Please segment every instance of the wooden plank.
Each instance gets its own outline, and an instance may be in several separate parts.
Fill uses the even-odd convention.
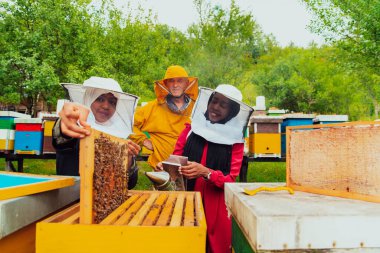
[[[80,140],[80,163],[79,161],[81,180],[81,200],[80,223],[87,224],[99,223],[121,205],[124,203],[127,198],[128,191],[127,187],[128,183],[128,141],[124,139],[118,138],[93,129],[91,129],[91,135],[85,138]]]
[[[290,179],[290,165],[291,167],[290,154],[289,145],[291,137],[290,133],[291,131],[289,127],[286,127],[286,161],[286,185],[291,188]]]
[[[184,226],[193,226],[195,225],[194,214],[194,194],[188,194],[186,197],[185,207],[184,218]]]
[[[380,162],[379,150],[380,148],[380,122],[353,122],[349,123],[333,124],[310,126],[287,127],[287,186],[300,191],[340,197],[357,199],[374,202],[380,202],[380,172],[377,167]]]
[[[79,212],[80,205],[81,204],[77,203],[62,211],[44,220],[43,222],[53,223],[57,223],[61,222],[72,215]]]
[[[173,193],[169,195],[168,200],[167,200],[163,209],[157,221],[156,226],[166,226],[169,224],[169,220],[171,216],[175,203],[177,199],[178,194],[173,192]]]
[[[79,222],[79,212],[77,212],[67,218],[60,223],[62,224],[78,224]]]
[[[94,154],[95,150],[94,143],[94,134],[92,129],[92,134],[80,140],[79,168],[79,172],[81,177],[80,186],[80,224],[93,224],[93,215],[92,211],[93,201],[93,195],[92,191],[93,187],[94,160]]]
[[[162,209],[164,204],[168,198],[168,194],[166,193],[162,193],[164,194],[160,194],[158,198],[156,200],[148,214],[141,225],[144,226],[150,226],[155,225],[156,222]]]
[[[157,193],[152,193],[148,199],[144,204],[134,216],[128,224],[128,225],[133,226],[137,226],[141,224],[143,220],[146,216],[149,211],[152,207],[153,204],[157,198],[159,194]]]
[[[117,220],[114,223],[114,225],[124,225],[128,224],[128,223],[138,211],[141,207],[146,201],[149,197],[151,195],[147,193],[143,193],[132,206]]]
[[[195,192],[195,202],[194,200],[195,208],[195,225],[198,226],[202,227],[206,227],[206,222],[205,218],[203,205],[202,202],[202,198],[200,192]]]
[[[136,200],[140,198],[142,194],[137,194],[137,193],[130,196],[127,201],[126,201],[113,212],[106,218],[98,224],[106,225],[110,225],[114,223],[130,206],[136,202]]]
[[[173,212],[170,223],[170,226],[181,226],[183,214],[184,208],[184,204],[185,194],[183,193],[179,193],[177,199]]]

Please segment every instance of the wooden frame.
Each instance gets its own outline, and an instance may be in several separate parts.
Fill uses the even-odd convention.
[[[0,172],[0,175],[15,177],[19,177],[41,179],[45,181],[39,182],[17,185],[9,187],[0,188],[0,200],[3,200],[38,193],[56,189],[74,185],[74,177],[57,176],[39,175],[23,173],[9,172]],[[44,180],[48,179],[48,181]]]
[[[303,126],[287,127],[286,132],[287,138],[286,143],[287,147],[286,162],[286,178],[287,186],[299,191],[361,200],[373,202],[380,202],[380,170],[377,169],[380,163],[380,156],[377,148],[380,144],[380,122],[372,122],[365,121],[357,122]]]
[[[143,252],[172,253],[181,252],[185,253],[200,252],[205,252],[206,246],[206,223],[200,192],[140,191],[130,190],[128,194],[128,199],[105,219],[98,224],[79,224],[79,205],[74,205],[59,213],[37,224],[36,243],[36,252],[41,253],[47,253],[54,252],[59,253],[88,252],[96,253],[111,252]]]
[[[80,140],[79,172],[81,177],[80,190],[80,224],[94,224],[97,213],[94,209],[95,202],[94,199],[94,188],[98,186],[94,183],[95,163],[95,152],[96,140],[100,138],[105,138],[115,145],[119,145],[120,149],[120,154],[122,155],[121,168],[118,168],[126,171],[119,172],[128,174],[128,153],[127,149],[128,141],[124,139],[118,138],[91,128],[91,135],[85,138]],[[128,189],[127,190],[128,180],[121,180],[117,182],[123,181],[123,192],[118,193],[121,195],[126,196]],[[111,212],[114,210],[107,210],[107,212]],[[110,197],[115,199],[115,195]],[[116,154],[108,154],[112,156]],[[109,149],[107,152],[111,152]],[[117,159],[114,156],[113,159]]]

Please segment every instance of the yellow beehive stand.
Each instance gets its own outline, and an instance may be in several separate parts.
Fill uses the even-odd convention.
[[[379,171],[380,157],[379,153],[380,147],[380,122],[353,122],[349,123],[287,127],[287,155],[286,159],[287,165],[287,186],[299,191],[303,191],[313,193],[361,200],[375,202],[380,202],[380,169]]]
[[[93,253],[116,252],[147,252],[184,253],[205,252],[206,232],[206,225],[201,198],[199,192],[172,192],[138,191],[129,191],[127,200],[99,224],[79,224],[79,205],[72,206],[64,211],[37,224],[37,236],[36,247],[37,253],[58,253],[89,252]]]

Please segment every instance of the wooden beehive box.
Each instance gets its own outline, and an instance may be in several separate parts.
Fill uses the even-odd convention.
[[[43,145],[42,150],[43,154],[52,154],[56,153],[55,149],[52,144],[52,131],[57,117],[51,117],[53,116],[49,117],[44,117],[43,120]]]
[[[236,253],[241,252],[273,253],[380,253],[380,205],[375,203],[297,191],[293,195],[285,191],[269,192],[263,191],[251,196],[242,193],[242,188],[255,189],[262,187],[274,187],[283,186],[283,183],[227,183],[225,187],[225,195],[226,205],[230,212],[233,221],[232,240],[232,246]]]
[[[326,195],[356,199],[375,202],[380,202],[380,122],[354,122],[350,123],[330,124],[323,125],[287,127],[287,186],[296,190]]]
[[[127,200],[118,208],[98,224],[79,224],[80,208],[78,204],[71,207],[37,224],[36,253],[49,253],[54,252],[58,253],[87,252],[95,253],[114,252],[176,252],[190,253],[197,252],[205,252],[206,232],[206,225],[201,198],[199,192],[174,192],[140,191],[129,191]]]

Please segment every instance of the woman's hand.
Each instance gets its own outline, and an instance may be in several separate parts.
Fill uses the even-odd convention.
[[[160,163],[157,163],[155,169],[154,167],[154,171],[163,171],[163,167],[162,162],[158,162]]]
[[[188,162],[188,164],[184,166],[181,166],[179,171],[180,171],[181,174],[187,178],[191,179],[201,177],[207,177],[208,173],[210,172],[208,168],[199,163],[195,162]]]
[[[128,154],[135,156],[139,154],[140,150],[141,149],[139,145],[131,140],[127,140],[128,144]]]
[[[60,124],[61,132],[65,135],[74,138],[83,138],[86,136],[90,135],[90,130],[88,129],[90,126],[86,121],[89,113],[89,109],[79,104],[74,103],[70,102],[66,102],[63,107],[59,114],[61,119]],[[79,123],[81,126],[78,125],[78,121]]]

